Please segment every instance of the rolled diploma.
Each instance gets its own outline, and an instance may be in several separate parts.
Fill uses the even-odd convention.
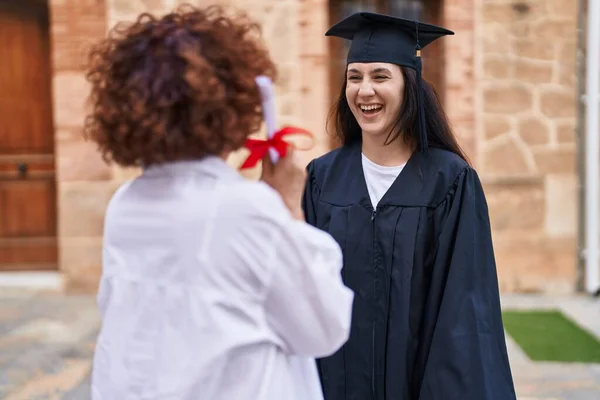
[[[258,76],[255,80],[259,88],[261,94],[263,114],[268,138],[272,138],[274,134],[277,130],[275,98],[273,84],[270,78],[265,76]],[[279,155],[275,149],[269,149],[270,158],[274,164],[278,161]]]

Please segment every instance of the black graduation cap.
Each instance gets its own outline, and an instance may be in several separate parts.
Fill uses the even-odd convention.
[[[428,148],[422,100],[421,80],[422,75],[421,49],[442,36],[455,34],[452,31],[433,25],[387,15],[367,12],[360,12],[352,15],[341,21],[332,27],[326,32],[326,36],[334,36],[346,39],[352,40],[347,59],[347,64],[355,62],[365,63],[378,62],[390,63],[415,69],[417,73],[419,120],[419,148],[424,152]]]

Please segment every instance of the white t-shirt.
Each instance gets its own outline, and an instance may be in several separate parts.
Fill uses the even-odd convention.
[[[264,183],[247,181],[220,159],[207,157],[203,160],[168,164],[150,168],[140,177],[120,188],[108,206],[105,223],[103,271],[98,299],[103,323],[95,351],[92,384],[92,400],[323,400],[314,358],[331,355],[344,344],[349,335],[353,295],[341,280],[342,254],[338,245],[330,235],[292,217],[278,194]]]
[[[373,207],[376,208],[379,202],[401,172],[406,164],[407,163],[397,166],[383,166],[376,164],[370,160],[362,153],[362,165],[366,183]]]

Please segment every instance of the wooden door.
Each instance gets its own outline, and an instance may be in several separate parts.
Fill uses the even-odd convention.
[[[48,6],[45,1],[33,0],[0,0],[0,271],[21,270],[40,270],[57,269],[56,219],[56,201],[53,126],[52,120]]]

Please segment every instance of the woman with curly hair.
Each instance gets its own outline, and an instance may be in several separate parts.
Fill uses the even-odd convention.
[[[348,338],[353,293],[341,283],[341,251],[333,238],[303,222],[301,199],[305,175],[289,153],[276,164],[264,159],[262,183],[247,181],[224,161],[229,154],[243,145],[247,137],[258,130],[262,122],[260,93],[254,81],[258,75],[275,76],[275,67],[261,42],[258,27],[245,16],[229,16],[220,7],[201,9],[185,8],[159,19],[144,13],[132,26],[116,29],[92,51],[88,75],[93,109],[86,121],[86,135],[97,143],[106,160],[125,167],[140,166],[144,173],[116,190],[105,215],[102,274],[98,296],[103,323],[95,351],[92,380],[93,400],[193,400],[198,399],[309,400],[322,398],[314,358],[334,353]]]

